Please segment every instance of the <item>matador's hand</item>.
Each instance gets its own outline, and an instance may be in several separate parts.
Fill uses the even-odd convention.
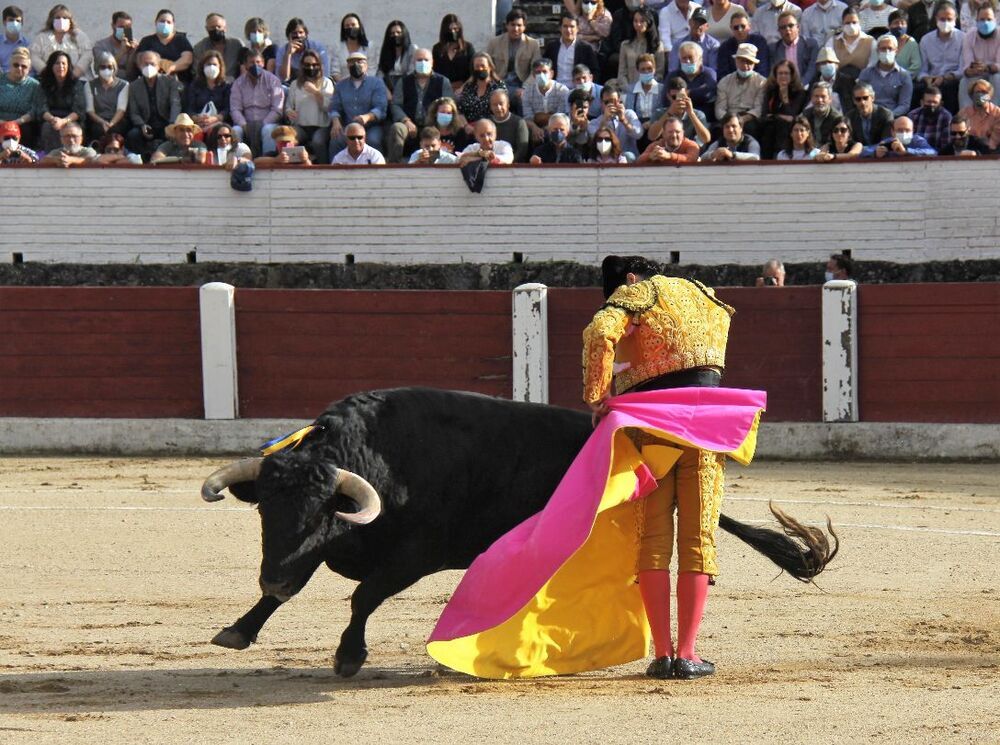
[[[596,428],[602,418],[610,413],[610,409],[607,405],[607,399],[605,398],[596,403],[589,404],[592,411],[592,426]]]

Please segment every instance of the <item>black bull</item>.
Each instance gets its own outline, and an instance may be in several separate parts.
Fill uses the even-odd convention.
[[[279,605],[301,589],[324,561],[332,571],[359,582],[351,598],[351,617],[335,654],[335,672],[346,677],[355,674],[366,660],[365,627],[367,620],[383,601],[428,575],[443,570],[465,568],[496,539],[542,508],[592,430],[589,415],[576,411],[444,390],[404,388],[355,395],[334,404],[314,422],[324,428],[309,435],[298,447],[261,459],[248,459],[219,470],[206,481],[202,496],[213,502],[227,486],[238,499],[258,504],[262,527],[261,599],[248,613],[214,637],[214,644],[237,649],[247,648]],[[772,508],[785,533],[753,527],[721,515],[720,527],[743,540],[797,578],[806,581],[818,574],[836,553],[822,530],[804,525]]]

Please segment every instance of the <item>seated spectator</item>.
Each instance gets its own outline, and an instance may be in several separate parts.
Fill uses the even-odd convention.
[[[453,91],[457,97],[473,74],[473,63],[476,52],[472,44],[464,39],[464,28],[458,16],[452,12],[443,16],[439,31],[439,40],[432,48],[434,67],[452,82]]]
[[[280,78],[265,70],[263,57],[260,53],[245,49],[241,54],[241,74],[232,85],[230,93],[230,112],[233,123],[242,134],[242,140],[246,142],[255,156],[274,150],[273,142],[270,138],[270,133],[281,119],[284,107],[285,93]]]
[[[450,165],[458,163],[458,157],[442,148],[440,133],[436,127],[428,126],[422,129],[420,135],[420,147],[413,152],[409,159],[409,164],[426,165]],[[498,96],[503,92],[497,92]]]
[[[269,154],[254,161],[257,166],[282,165],[294,165],[309,166],[313,165],[308,149],[303,147],[295,152],[295,157],[291,156],[292,148],[297,148],[299,144],[295,129],[290,126],[283,125],[275,128],[272,133],[272,137],[275,143],[276,151],[273,155]]]
[[[569,13],[575,15],[578,25],[578,38],[592,47],[597,51],[599,56],[607,54],[606,41],[610,34],[612,19],[611,13],[605,8],[604,0],[563,0],[564,6]]]
[[[382,79],[392,97],[399,95],[397,88],[399,82],[404,76],[412,74],[415,69],[415,53],[417,49],[416,45],[412,43],[408,29],[402,21],[392,20],[386,28],[382,48],[380,52],[376,75]]]
[[[296,79],[289,85],[285,103],[285,117],[295,130],[297,141],[305,146],[309,152],[314,163],[326,164],[330,162],[329,149],[330,120],[329,111],[334,93],[334,85],[331,79],[324,74],[323,60],[320,54],[314,50],[307,50],[301,55]]]
[[[668,69],[666,62],[667,55],[659,35],[655,17],[652,11],[643,6],[630,11],[632,22],[630,28],[631,33],[628,40],[621,43],[618,57],[617,82],[622,89],[629,90],[638,82],[638,59],[644,55],[652,55],[654,62],[654,76],[662,80]]]
[[[753,23],[758,33],[766,39],[768,47],[774,44],[780,39],[779,20],[782,14],[791,12],[797,21],[801,16],[801,9],[788,0],[771,0],[771,2],[760,3],[753,15]],[[772,64],[776,61],[772,59]]]
[[[486,50],[494,61],[498,71],[508,90],[515,98],[517,105],[516,111],[521,113],[520,102],[523,88],[531,84],[535,62],[542,56],[539,41],[526,35],[528,17],[521,8],[514,8],[507,14],[505,23],[506,33],[501,34],[490,40]]]
[[[896,61],[899,66],[910,74],[912,80],[916,82],[922,63],[918,41],[907,33],[908,29],[908,16],[906,11],[902,9],[894,9],[889,16],[889,32],[898,39],[898,48]]]
[[[58,147],[62,139],[60,133],[67,123],[84,122],[85,106],[84,82],[75,78],[69,55],[65,52],[57,51],[51,54],[46,65],[39,76],[39,86],[35,89],[34,118],[41,123],[39,138],[40,149],[48,151]]]
[[[380,149],[382,145],[382,123],[388,112],[388,93],[383,81],[376,77],[368,74],[368,61],[362,52],[354,52],[349,55],[348,60],[349,79],[344,81],[335,87],[330,107],[330,153],[336,156],[345,146],[344,124],[352,122],[359,124],[366,129],[366,138],[363,144],[369,148]],[[361,157],[361,147],[355,150],[355,156]]]
[[[22,34],[23,22],[23,12],[18,6],[7,6],[3,11],[2,19],[3,27],[3,33],[0,37],[0,72],[9,70],[9,65],[12,54],[19,48],[28,48],[31,42]],[[29,51],[29,67],[30,65],[30,49]]]
[[[379,151],[366,143],[366,138],[369,131],[362,123],[355,121],[347,125],[344,133],[345,147],[337,151],[332,160],[333,165],[380,165],[385,164],[385,159]]]
[[[858,81],[870,84],[875,92],[875,101],[877,105],[886,107],[896,116],[901,116],[909,112],[913,90],[913,84],[909,73],[896,64],[896,52],[898,45],[896,38],[888,33],[878,38],[877,45],[877,62],[863,70],[858,77]]]
[[[140,154],[145,161],[166,137],[165,127],[174,121],[181,112],[180,85],[177,78],[160,73],[159,56],[157,52],[151,50],[138,53],[136,58],[142,76],[129,85],[128,113],[130,128],[126,135],[126,145],[130,152]]]
[[[721,120],[723,116],[734,113],[741,119],[741,129],[753,135],[757,132],[762,114],[767,79],[753,70],[758,62],[756,47],[749,44],[741,44],[735,56],[737,70],[719,81],[715,103],[716,118]]]
[[[875,39],[862,31],[859,14],[854,8],[848,7],[842,14],[842,30],[833,40],[830,45],[837,56],[840,64],[841,73],[852,79],[856,80],[860,71],[868,67],[870,60],[875,58]]]
[[[923,137],[914,134],[912,121],[907,117],[903,116],[895,119],[892,124],[893,134],[876,145],[863,148],[862,157],[885,158],[883,157],[936,156],[937,152]]]
[[[794,12],[786,10],[779,15],[778,22],[778,31],[780,35],[780,39],[772,45],[769,51],[773,67],[778,61],[788,61],[794,66],[804,87],[809,87],[816,75],[816,62],[820,46],[814,40],[800,35],[800,29],[798,20]]]
[[[505,165],[513,163],[513,151],[509,143],[496,139],[496,127],[490,119],[480,119],[474,126],[474,132],[476,141],[468,145],[461,153],[458,160],[458,165],[463,166],[478,159],[486,161],[491,165]]]
[[[83,130],[79,123],[74,121],[68,123],[59,130],[59,135],[61,146],[50,151],[41,162],[42,165],[57,166],[66,168],[81,165],[95,161],[97,157],[96,151],[92,148],[83,146]]]
[[[355,13],[348,13],[341,19],[340,36],[340,43],[334,46],[330,66],[330,73],[336,83],[349,78],[349,62],[348,57],[352,54],[359,52],[365,55],[366,61],[370,52],[368,37],[359,16]]]
[[[571,128],[570,141],[577,149],[582,150],[586,149],[591,141],[589,126],[592,118],[591,113],[594,104],[591,93],[579,88],[570,92],[569,103]],[[598,112],[597,116],[601,116],[600,102],[598,102]]]
[[[841,117],[833,124],[829,140],[821,148],[815,160],[822,162],[829,162],[843,160],[851,160],[860,157],[864,145],[854,138],[849,120]]]
[[[1000,144],[1000,107],[993,103],[994,91],[992,84],[987,79],[976,79],[967,88],[973,103],[959,111],[969,123],[969,130],[972,135],[986,141],[991,150],[996,150]]]
[[[131,80],[135,74],[135,59],[138,43],[132,37],[132,17],[124,11],[115,11],[111,19],[111,34],[107,37],[96,42],[93,46],[92,53],[95,60],[99,60],[102,54],[110,54],[115,58],[117,75],[122,79]]]
[[[846,114],[853,110],[853,101],[850,95],[850,88],[854,86],[850,78],[839,76],[839,62],[831,47],[822,47],[817,55],[816,72],[813,83],[810,87],[810,95],[815,86],[821,83],[826,84],[830,89],[831,106],[838,111]],[[846,95],[841,97],[840,88],[846,88]]]
[[[272,42],[269,35],[269,27],[262,17],[251,17],[246,22],[244,28],[244,36],[246,40],[246,47],[265,56],[265,60],[269,55],[272,60],[274,56],[275,46]],[[235,74],[239,69],[239,64],[235,67],[230,69],[231,74]]]
[[[204,130],[231,119],[231,96],[232,84],[228,82],[227,66],[222,53],[210,49],[201,57],[195,69],[194,80],[184,88],[182,111],[190,115],[195,122]]]
[[[811,93],[811,104],[804,110],[802,115],[809,119],[811,129],[817,142],[829,142],[830,134],[835,123],[843,118],[841,112],[831,105],[831,98],[834,94],[831,86],[823,80],[814,84]]]
[[[699,146],[693,141],[685,137],[683,124],[678,117],[669,117],[662,126],[659,140],[650,143],[638,159],[638,163],[652,163],[671,164],[694,163],[698,161]]]
[[[592,120],[588,127],[588,133],[592,137],[600,126],[607,126],[612,128],[616,135],[627,158],[631,161],[638,157],[638,141],[644,132],[642,125],[634,111],[626,108],[617,85],[608,83],[602,91],[603,114],[599,118]]]
[[[995,3],[989,1],[977,9],[975,27],[967,27],[962,47],[961,73],[965,82],[959,87],[959,105],[964,108],[972,103],[968,93],[969,82],[978,79],[986,79],[990,81],[995,90],[1000,83],[1000,35],[997,31]]]
[[[653,116],[667,105],[666,86],[655,78],[655,61],[652,54],[640,55],[637,61],[638,79],[627,91],[625,104],[626,108],[635,111],[646,133],[654,120]]]
[[[975,157],[988,154],[991,152],[987,142],[970,134],[969,123],[963,114],[958,114],[951,120],[950,129],[950,141],[940,149],[939,155],[946,156]]]
[[[628,162],[623,152],[619,141],[612,128],[604,126],[598,128],[589,147],[589,153],[588,162],[599,164],[624,164]]]
[[[774,64],[765,86],[763,114],[759,130],[763,158],[768,159],[774,157],[775,153],[786,144],[794,121],[800,116],[807,102],[807,93],[799,78],[796,66],[786,59],[782,58]]]
[[[159,146],[149,159],[152,164],[168,159],[176,159],[182,162],[204,164],[207,150],[203,142],[196,141],[195,137],[202,131],[186,113],[180,113],[175,122],[165,127],[165,132],[168,139]]]
[[[854,271],[854,262],[850,257],[842,253],[831,254],[826,266],[825,281],[842,280],[852,279]]]
[[[190,71],[194,61],[193,49],[186,35],[176,30],[175,19],[172,11],[164,9],[158,12],[155,21],[155,33],[142,38],[136,52],[155,51],[159,56],[160,73],[178,78],[183,84],[189,82],[191,78]]]
[[[36,140],[37,126],[33,123],[38,84],[38,80],[29,76],[31,65],[30,54],[27,48],[21,46],[11,54],[6,75],[0,76],[0,121],[12,121],[21,127],[23,141],[31,146]]]
[[[783,264],[780,260],[774,259],[769,259],[763,266],[762,271],[762,275],[756,279],[755,286],[760,287],[784,287],[786,272]]]
[[[220,67],[224,74],[219,82],[233,82],[232,71],[238,71],[240,66],[239,55],[244,46],[240,38],[227,36],[228,27],[226,19],[220,13],[212,12],[205,19],[206,36],[193,46],[192,52],[196,78],[199,68],[205,64],[207,54],[213,52],[223,61]],[[230,75],[225,75],[225,71],[230,71]],[[210,125],[200,124],[203,128]]]
[[[892,136],[892,127],[893,115],[889,109],[875,104],[873,87],[866,83],[858,83],[853,90],[853,99],[855,107],[848,117],[855,137],[866,146],[875,145],[887,138]]]
[[[795,119],[791,128],[786,146],[776,154],[776,160],[813,160],[820,152],[815,143],[809,120],[800,116]]]
[[[21,130],[16,121],[1,121],[0,126],[0,165],[35,164],[38,160],[38,154],[33,150],[21,145]]]
[[[95,149],[98,155],[94,162],[104,165],[122,165],[131,164],[125,145],[124,137],[120,134],[113,132],[109,132],[98,139]]]
[[[204,141],[212,160],[215,165],[223,167],[227,170],[233,170],[240,162],[253,160],[252,152],[248,146],[244,143],[237,141],[232,126],[225,123],[221,123],[207,131]]]
[[[311,39],[309,35],[309,30],[302,18],[294,17],[287,22],[285,29],[286,43],[277,48],[273,60],[266,60],[266,68],[285,83],[289,83],[299,77],[300,68],[303,56],[307,51],[319,56],[323,70],[329,69],[330,65],[327,49],[321,44]]]
[[[454,99],[447,97],[442,97],[432,104],[427,117],[439,131],[442,143],[442,149],[457,155],[469,144],[470,140],[467,132],[466,121],[459,111]]]
[[[34,72],[40,77],[52,55],[57,51],[65,53],[70,61],[73,80],[86,80],[91,77],[92,53],[92,43],[84,32],[77,25],[70,9],[65,4],[57,4],[50,9],[42,31],[37,34],[30,47],[31,59]]]
[[[702,63],[702,51],[700,46],[691,42],[685,42],[679,50],[680,69],[672,69],[669,78],[680,77],[686,82],[688,95],[692,100],[696,109],[714,113],[717,96],[717,87],[718,83],[714,69],[705,67]]]
[[[731,15],[730,23],[731,37],[722,43],[717,53],[717,66],[715,72],[719,80],[736,71],[735,55],[740,45],[746,43],[756,46],[759,62],[755,70],[765,77],[769,75],[772,62],[769,53],[769,44],[763,36],[753,31],[753,25],[749,16],[744,10],[740,9]],[[840,0],[831,0],[836,4]],[[839,29],[839,17],[837,26]]]
[[[881,34],[887,32],[889,24],[889,18],[894,9],[892,5],[888,4],[885,0],[867,0],[867,6],[862,8],[859,14],[859,19],[863,32],[871,34]]]
[[[452,88],[449,80],[433,70],[432,52],[427,49],[417,49],[414,53],[414,71],[404,76],[391,102],[391,111],[393,123],[389,129],[386,147],[387,160],[391,163],[402,162],[404,158],[416,144],[418,131],[422,128],[436,123],[429,118],[432,103],[441,98],[450,95]]]
[[[684,128],[684,136],[702,146],[706,145],[712,140],[704,112],[697,110],[687,93],[687,85],[684,79],[679,77],[669,79],[667,86],[668,106],[655,114],[655,120],[647,130],[649,140],[654,141],[660,139],[662,126],[669,117],[677,117],[682,121]]]
[[[842,14],[847,5],[839,0],[831,0],[823,5],[816,3],[809,5],[803,3],[804,8],[800,19],[803,35],[809,37],[822,47],[826,45],[835,35],[842,25]]]
[[[930,86],[924,89],[921,101],[921,106],[909,112],[907,116],[913,121],[915,133],[924,137],[932,147],[939,151],[950,141],[949,130],[953,116],[942,106],[942,94],[938,88]]]
[[[554,113],[568,114],[569,110],[568,103],[569,89],[554,79],[552,70],[553,64],[551,60],[543,57],[534,62],[535,79],[523,89],[522,110],[532,143],[536,145],[544,140],[549,117]]]
[[[957,16],[956,6],[948,0],[943,0],[935,5],[934,16],[937,28],[922,37],[919,42],[922,64],[918,77],[920,83],[937,87],[942,91],[944,107],[953,113],[959,109],[959,80],[961,73],[964,32],[955,28]]]
[[[591,102],[591,106],[588,112],[588,118],[593,118],[600,115],[602,110],[600,96],[603,86],[595,82],[592,71],[586,65],[580,64],[573,67],[573,79],[574,87],[571,91],[571,96],[574,91],[581,91],[587,94]]]
[[[700,5],[690,0],[676,0],[666,4],[659,10],[658,21],[659,31],[664,48],[668,51],[679,44],[689,31],[689,20],[691,15]]]
[[[535,149],[529,161],[532,165],[564,163],[583,163],[583,156],[578,150],[568,143],[570,128],[569,116],[561,113],[555,113],[549,119],[545,141]]]
[[[460,111],[467,122],[467,132],[471,129],[471,125],[480,119],[489,117],[489,98],[493,91],[499,89],[506,90],[505,83],[498,77],[491,58],[484,52],[474,54],[471,61],[472,69],[471,75],[465,82],[457,103]],[[526,112],[525,117],[528,122],[531,118]]]
[[[117,65],[114,55],[102,53],[94,62],[99,76],[84,85],[85,109],[88,121],[86,129],[88,141],[98,140],[109,132],[123,134],[127,130],[128,82],[117,75]]]
[[[741,117],[734,112],[721,118],[722,136],[710,145],[704,154],[704,160],[716,162],[722,162],[736,160],[760,160],[760,147],[758,142],[751,136],[744,131]]]
[[[557,81],[569,88],[572,84],[574,69],[577,65],[584,65],[593,72],[601,70],[601,64],[597,53],[591,45],[578,38],[579,28],[577,18],[573,15],[564,11],[560,21],[560,38],[549,42],[542,51],[542,56],[551,60],[555,66],[554,72]]]
[[[730,0],[715,0],[705,4],[705,9],[709,17],[709,33],[721,43],[726,41],[732,37],[732,32],[730,26],[731,19],[736,12],[742,11],[742,6]]]
[[[491,95],[491,119],[497,127],[497,139],[507,142],[512,146],[515,163],[525,163],[528,159],[530,140],[529,130],[525,121],[522,117],[517,116],[510,111],[510,99],[506,90],[496,90]]]
[[[689,33],[682,38],[669,52],[668,69],[673,70],[678,68],[680,64],[679,53],[682,45],[689,42],[697,45],[702,51],[702,62],[705,67],[716,70],[720,42],[713,36],[708,33],[708,17],[704,9],[699,7],[692,12],[689,18]]]

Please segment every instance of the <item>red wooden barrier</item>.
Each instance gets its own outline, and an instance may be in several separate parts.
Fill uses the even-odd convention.
[[[417,384],[511,397],[511,293],[504,291],[439,291],[238,290],[236,294],[240,411],[242,417],[314,417],[332,401],[357,391]]]
[[[820,421],[822,414],[822,396],[820,287],[762,288],[720,288],[717,296],[737,309],[732,323],[727,354],[727,368],[724,382],[727,386],[765,389],[768,393],[767,421]],[[594,289],[553,289],[549,293],[550,398],[553,404],[581,408],[581,333],[602,301],[601,291]]]
[[[0,416],[55,417],[172,417],[201,418],[203,414],[198,297],[198,288],[38,288],[0,287]]]
[[[860,416],[863,421],[957,422],[1000,422],[1000,283],[937,283],[902,285],[864,286],[859,289],[859,358]]]

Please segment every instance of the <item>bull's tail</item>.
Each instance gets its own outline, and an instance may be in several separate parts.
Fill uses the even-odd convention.
[[[719,526],[770,559],[782,569],[800,581],[809,582],[831,562],[839,550],[839,538],[833,529],[831,521],[827,518],[828,535],[821,527],[808,526],[791,517],[772,504],[768,504],[770,510],[782,527],[783,533],[768,528],[751,526],[720,514]],[[832,548],[829,537],[833,539]]]

